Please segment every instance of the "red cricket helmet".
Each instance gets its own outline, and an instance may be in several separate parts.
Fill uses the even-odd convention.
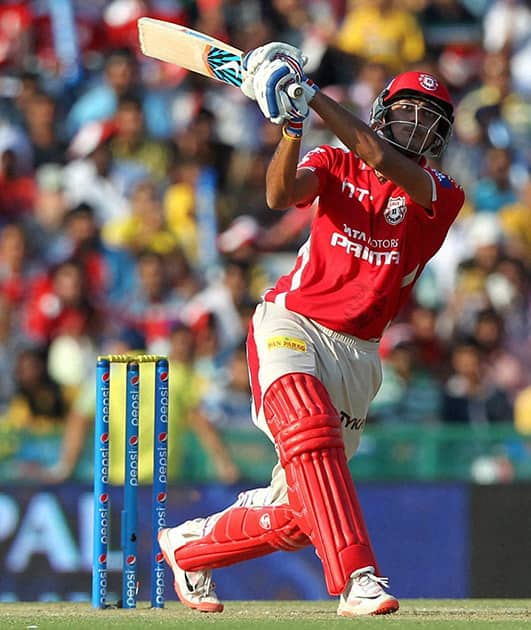
[[[429,155],[433,157],[439,157],[445,149],[448,143],[452,132],[453,114],[454,109],[451,97],[446,87],[433,75],[426,72],[410,71],[396,76],[391,80],[374,101],[371,112],[370,124],[376,130],[388,141],[404,152],[410,155]],[[410,121],[389,121],[388,116],[391,105],[398,101],[407,103],[409,101],[421,101],[427,105],[415,105],[417,113],[417,119],[414,123]],[[419,143],[419,148],[398,141],[393,133],[393,127],[396,123],[404,125],[410,125],[410,141],[419,130],[425,129],[424,141]],[[437,115],[432,125],[424,128],[418,121],[418,113],[420,107]],[[432,140],[427,144],[428,137]]]

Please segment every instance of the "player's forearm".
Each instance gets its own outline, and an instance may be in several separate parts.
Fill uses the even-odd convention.
[[[266,175],[266,200],[269,207],[275,210],[283,210],[291,206],[297,201],[296,196],[296,170],[299,159],[300,145],[300,139],[288,139],[283,136],[269,164]]]
[[[322,118],[328,128],[350,149],[354,152],[365,162],[374,168],[378,169],[384,159],[386,149],[384,141],[378,138],[372,129],[356,116],[344,107],[321,92],[318,92],[310,103],[311,108]]]
[[[400,153],[389,143],[380,137],[365,123],[338,103],[319,92],[311,102],[311,106],[323,119],[328,128],[351,150],[355,153],[367,164],[373,168],[384,177],[394,182],[408,193],[414,201],[426,208],[430,208],[432,201],[432,180],[424,170],[413,160]]]

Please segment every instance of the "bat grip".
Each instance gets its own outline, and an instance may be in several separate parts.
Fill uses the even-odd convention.
[[[288,96],[292,98],[298,98],[303,95],[303,90],[301,86],[295,83],[288,85],[287,92]]]

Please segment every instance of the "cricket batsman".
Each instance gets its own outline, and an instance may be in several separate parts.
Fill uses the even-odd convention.
[[[328,592],[339,597],[338,614],[349,617],[394,613],[400,602],[386,590],[389,581],[381,575],[347,463],[356,452],[370,403],[381,384],[382,372],[378,351],[379,338],[405,302],[429,259],[437,252],[464,202],[464,191],[447,175],[429,166],[426,159],[441,157],[452,133],[453,107],[448,91],[434,75],[411,71],[395,76],[374,101],[369,126],[321,91],[304,73],[304,59],[298,48],[275,42],[253,50],[245,55],[243,93],[256,101],[266,119],[282,126],[282,137],[268,167],[266,178],[267,204],[278,211],[294,205],[303,210],[319,199],[308,241],[300,248],[292,271],[266,291],[253,316],[248,336],[247,349],[254,422],[274,443],[279,457],[269,487],[246,491],[225,511],[160,531],[159,542],[166,560],[174,572],[176,594],[185,605],[203,612],[220,612],[224,609],[212,586],[211,570],[280,550],[295,551],[311,543],[320,557]],[[300,159],[300,144],[310,107],[347,148],[316,147]]]

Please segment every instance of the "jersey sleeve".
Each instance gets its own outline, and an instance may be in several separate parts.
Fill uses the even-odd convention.
[[[296,207],[303,208],[310,206],[313,202],[321,193],[325,189],[331,169],[335,160],[335,149],[327,145],[324,145],[313,149],[307,152],[298,163],[297,170],[307,169],[312,171],[317,175],[319,182],[318,190],[314,198],[306,199],[296,205]]]
[[[425,168],[432,181],[432,202],[431,207],[417,216],[426,229],[423,232],[422,248],[425,250],[426,260],[435,254],[442,244],[451,226],[463,205],[465,197],[463,189],[450,177],[432,168]]]
[[[426,170],[432,181],[432,198],[431,213],[427,213],[428,219],[435,219],[439,224],[443,225],[446,232],[457,216],[464,203],[465,196],[462,187],[457,184],[451,177],[433,168],[427,168]]]

